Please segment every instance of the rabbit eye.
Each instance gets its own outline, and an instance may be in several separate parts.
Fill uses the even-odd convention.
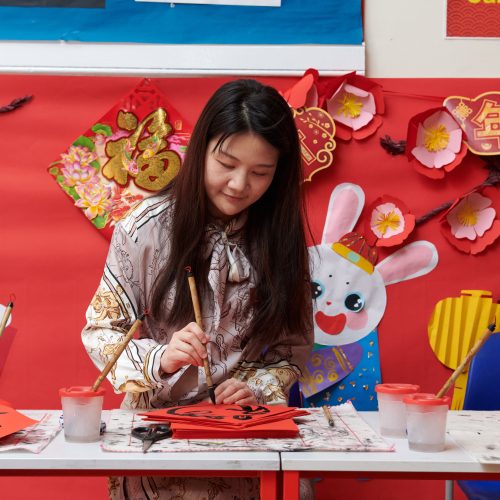
[[[316,299],[322,295],[324,291],[324,288],[322,284],[318,282],[314,281],[311,282],[312,294],[312,298],[315,299]]]
[[[360,293],[354,292],[356,293],[351,293],[346,296],[344,303],[347,309],[354,312],[360,312],[364,308],[365,302],[363,297]]]

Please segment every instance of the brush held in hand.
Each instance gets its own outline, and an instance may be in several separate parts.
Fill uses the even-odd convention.
[[[186,267],[188,280],[195,318],[197,324],[202,330],[203,328],[201,314],[201,309],[198,296],[195,279],[190,266]],[[209,396],[212,403],[216,405],[215,392],[212,380],[210,367],[208,359],[208,355],[203,361]]]

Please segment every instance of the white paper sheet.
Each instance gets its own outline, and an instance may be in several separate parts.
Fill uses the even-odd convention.
[[[300,436],[296,438],[286,439],[220,439],[202,440],[168,439],[153,444],[148,452],[222,451],[283,451],[306,450],[341,451],[394,451],[394,446],[388,443],[365,422],[350,402],[342,405],[331,407],[331,413],[335,422],[334,428],[329,426],[321,408],[307,408],[311,415],[295,419],[299,426]],[[142,419],[137,414],[123,410],[113,410],[107,424],[107,430],[104,435],[101,445],[103,450],[113,452],[142,452],[142,442],[130,436],[132,428],[141,425],[148,425],[152,422],[143,423]]]

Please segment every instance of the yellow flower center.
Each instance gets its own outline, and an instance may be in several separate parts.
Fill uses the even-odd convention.
[[[400,226],[401,220],[400,216],[394,211],[389,212],[384,214],[379,214],[375,223],[378,230],[382,235],[385,235],[386,231],[390,229],[393,230],[397,229]]]
[[[475,226],[478,220],[477,211],[470,205],[471,204],[467,202],[462,205],[457,213],[457,218],[461,225],[466,226]]]
[[[435,152],[440,151],[444,149],[448,146],[450,135],[444,125],[440,124],[437,127],[431,128],[425,130],[424,145],[427,150],[431,152]]]
[[[360,114],[363,106],[362,102],[358,100],[356,96],[353,94],[346,92],[342,96],[339,100],[341,106],[338,111],[338,114],[344,114],[345,117],[357,118]]]

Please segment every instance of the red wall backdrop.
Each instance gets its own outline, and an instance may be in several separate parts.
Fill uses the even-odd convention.
[[[60,408],[58,389],[62,386],[93,383],[97,373],[80,343],[80,331],[84,323],[84,313],[99,281],[109,244],[72,204],[46,171],[47,167],[73,141],[140,81],[136,78],[62,77],[12,75],[1,77],[0,106],[27,94],[35,95],[33,101],[20,109],[0,116],[0,302],[6,305],[10,293],[17,295],[12,324],[17,333],[0,376],[0,398],[8,400],[18,409]],[[380,136],[387,134],[396,139],[405,139],[408,120],[412,115],[436,106],[447,95],[473,96],[500,87],[500,80],[422,79],[386,79],[377,81],[384,87],[386,108],[383,125],[375,135],[362,142],[338,143],[333,166],[315,175],[307,190],[312,229],[316,238],[320,238],[330,191],[340,182],[355,182],[364,188],[367,205],[384,193],[402,198],[417,217],[446,201],[461,195],[484,180],[487,174],[480,159],[470,153],[461,165],[443,180],[435,181],[423,177],[410,166],[404,156],[390,156],[379,145]],[[412,238],[431,240],[438,248],[440,263],[430,275],[388,287],[388,305],[379,329],[382,374],[385,381],[409,381],[419,383],[425,391],[436,391],[451,373],[434,357],[427,340],[427,324],[434,305],[442,298],[459,295],[461,289],[492,289],[495,298],[500,295],[499,243],[475,257],[460,253],[449,245],[439,233],[437,220],[431,220],[417,229]],[[12,500],[31,498],[105,498],[105,479],[24,479],[0,478],[1,498]],[[442,494],[443,482],[431,481],[410,485],[405,481],[394,481],[384,487],[381,481],[358,482],[345,480],[320,484],[320,490],[348,494],[361,499],[436,498]],[[154,81],[184,118],[192,125],[208,96],[226,79],[218,78],[188,79],[165,78]],[[296,80],[291,78],[261,78],[280,89],[286,89]],[[107,384],[106,408],[118,407],[121,397],[111,394],[111,387]]]

